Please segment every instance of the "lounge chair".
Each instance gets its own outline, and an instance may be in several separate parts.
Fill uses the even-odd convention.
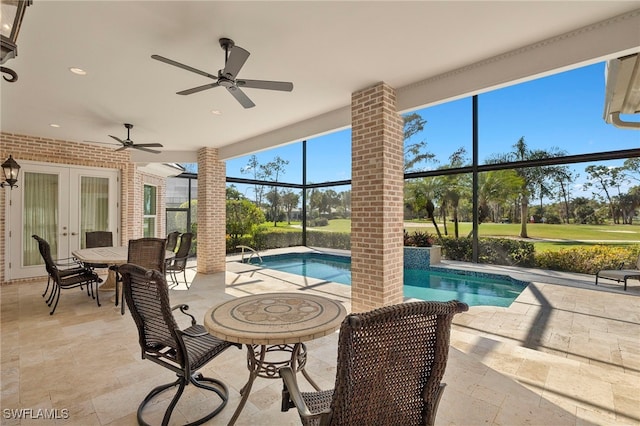
[[[624,267],[624,263],[620,269],[606,270],[601,270],[596,273],[596,278],[595,285],[598,285],[598,278],[604,278],[617,281],[618,282],[624,282],[624,291],[628,290],[627,289],[627,283],[628,279],[636,279],[640,280],[640,255],[639,255],[635,265],[635,269],[621,269]]]

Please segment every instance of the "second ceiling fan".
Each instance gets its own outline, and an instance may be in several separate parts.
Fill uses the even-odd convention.
[[[179,95],[187,95],[195,93],[220,86],[225,87],[230,94],[245,108],[250,108],[256,105],[251,100],[240,88],[251,88],[281,91],[292,91],[294,83],[288,82],[260,80],[237,79],[237,75],[251,53],[238,46],[230,39],[226,38],[222,38],[218,41],[225,52],[225,67],[218,71],[217,76],[208,73],[159,55],[151,55],[153,59],[178,67],[215,80],[214,82],[178,92]]]

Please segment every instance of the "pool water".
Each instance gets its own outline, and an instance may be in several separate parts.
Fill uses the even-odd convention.
[[[509,277],[496,274],[475,273],[467,271],[453,272],[449,269],[445,270],[434,268],[430,270],[416,269],[404,269],[404,297],[426,300],[445,301],[455,299],[473,306],[482,305],[508,307],[518,296],[526,286],[526,282],[514,280]],[[350,257],[315,253],[303,253],[266,256],[262,257],[262,263],[254,257],[251,262],[265,268],[342,284],[351,285]]]

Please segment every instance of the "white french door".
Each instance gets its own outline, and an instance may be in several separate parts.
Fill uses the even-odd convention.
[[[70,257],[72,251],[84,247],[86,231],[113,231],[114,242],[119,241],[119,217],[118,170],[95,168],[86,168],[22,161],[19,186],[10,192],[8,245],[9,263],[7,270],[9,279],[26,278],[45,274],[42,258],[39,253],[37,243],[31,236],[36,234],[50,243],[53,257],[60,259]]]

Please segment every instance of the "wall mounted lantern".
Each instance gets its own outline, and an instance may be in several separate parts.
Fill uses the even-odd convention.
[[[18,185],[16,185],[20,167],[16,161],[10,155],[8,159],[1,165],[4,177],[5,182],[0,182],[0,187],[8,186],[12,189]]]
[[[17,56],[17,39],[19,31],[27,6],[32,5],[32,0],[2,0],[0,15],[1,52],[0,55],[0,64],[4,64],[8,60]],[[13,82],[17,81],[18,77],[16,72],[3,66],[0,69],[2,73],[9,74],[10,78],[3,77],[6,81]]]

